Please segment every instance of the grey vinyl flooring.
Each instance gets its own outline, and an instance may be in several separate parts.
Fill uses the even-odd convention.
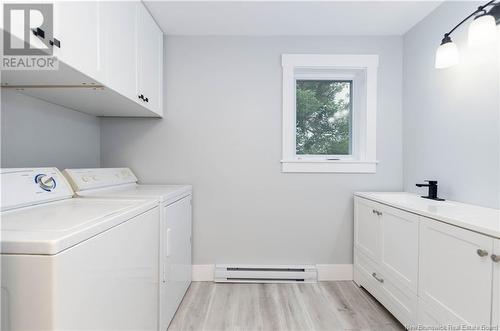
[[[338,281],[336,282],[320,282],[312,284],[238,284],[203,282],[193,282],[182,302],[168,330],[173,331],[181,330],[210,331],[235,330],[372,330],[388,331],[403,330],[405,329],[391,314],[366,291],[350,281]]]

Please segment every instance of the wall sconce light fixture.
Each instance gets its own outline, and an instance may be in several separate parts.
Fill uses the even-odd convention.
[[[497,41],[498,36],[497,27],[500,23],[500,2],[496,3],[496,0],[492,0],[478,8],[454,27],[447,33],[445,33],[441,43],[436,52],[435,63],[435,68],[447,68],[455,65],[459,63],[459,51],[457,45],[452,40],[450,36],[456,29],[472,17],[474,18],[469,27],[468,36],[468,45],[471,47],[476,47]],[[488,10],[486,9],[492,7]]]

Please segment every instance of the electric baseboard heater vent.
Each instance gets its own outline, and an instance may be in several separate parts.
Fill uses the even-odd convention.
[[[250,283],[312,283],[317,281],[317,270],[315,265],[221,265],[217,264],[215,270],[215,274],[214,278],[215,282]]]

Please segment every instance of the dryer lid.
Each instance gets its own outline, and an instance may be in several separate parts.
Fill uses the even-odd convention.
[[[179,185],[145,184],[136,184],[134,185],[124,185],[96,190],[78,191],[75,193],[79,196],[84,197],[119,198],[129,198],[152,199],[156,199],[163,202],[178,199],[186,196],[192,193],[192,185]]]

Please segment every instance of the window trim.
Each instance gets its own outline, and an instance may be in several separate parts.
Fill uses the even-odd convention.
[[[337,55],[315,54],[282,54],[283,80],[282,147],[282,172],[319,172],[356,173],[375,173],[377,164],[376,155],[376,120],[378,55]],[[305,75],[299,71],[305,70],[315,70],[319,69],[330,70],[334,73],[324,74],[324,78],[336,76],[335,71],[348,70],[361,70],[365,73],[366,95],[366,105],[357,111],[362,113],[362,118],[354,121],[354,116],[359,117],[359,113],[352,112],[353,120],[352,124],[358,126],[356,129],[358,133],[353,135],[353,150],[357,149],[356,154],[349,157],[343,157],[338,160],[327,160],[326,157],[315,156],[308,158],[296,158],[296,124],[295,120],[296,112],[296,81]],[[315,76],[322,77],[321,72]],[[339,77],[345,74],[339,73]]]

